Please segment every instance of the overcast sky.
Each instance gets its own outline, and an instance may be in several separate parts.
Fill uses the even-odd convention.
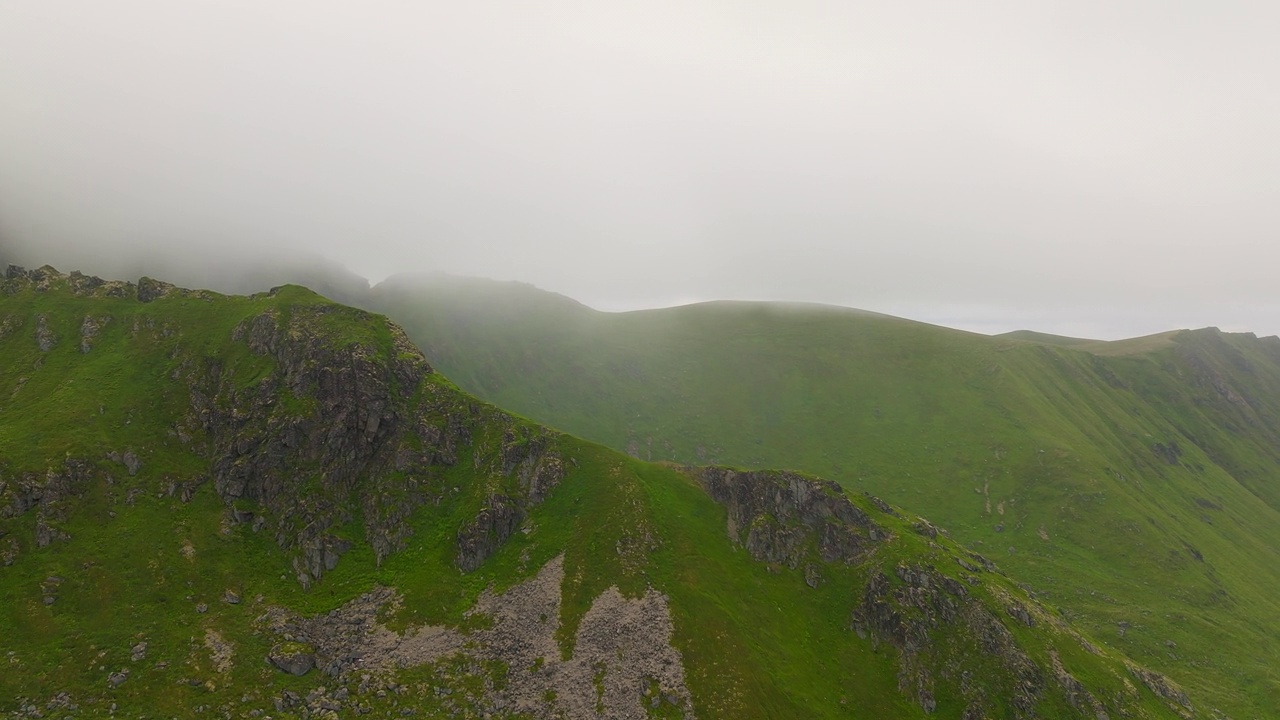
[[[0,0],[0,240],[56,261],[197,246],[233,253],[272,248],[318,252],[375,281],[401,271],[441,271],[531,282],[607,310],[720,298],[801,300],[843,304],[992,333],[1021,327],[1106,338],[1202,325],[1280,333],[1280,5],[1271,2],[1139,1],[1002,2],[512,1]]]

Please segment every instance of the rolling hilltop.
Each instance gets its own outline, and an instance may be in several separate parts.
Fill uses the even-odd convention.
[[[1280,703],[1280,485],[1280,340],[1197,329],[1110,343],[1025,333],[988,337],[871,313],[821,306],[721,302],[650,311],[603,313],[531,286],[438,276],[392,279],[374,288],[371,305],[399,321],[437,367],[469,392],[529,418],[648,460],[792,468],[828,477],[854,492],[869,492],[937,521],[957,539],[993,558],[1038,596],[1105,642],[1165,672],[1208,701],[1209,710],[1238,718],[1271,717]]]
[[[1195,694],[1077,630],[1056,610],[1032,597],[989,558],[960,545],[933,525],[876,499],[800,473],[652,464],[520,419],[459,391],[384,317],[332,303],[296,285],[244,298],[184,290],[159,281],[111,282],[45,267],[30,272],[11,267],[0,287],[0,712],[10,717],[234,717],[741,718],[745,717],[1166,718],[1206,715]]]

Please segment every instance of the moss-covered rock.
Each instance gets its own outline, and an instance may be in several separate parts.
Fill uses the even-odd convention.
[[[303,676],[314,668],[316,659],[314,648],[308,644],[297,642],[285,642],[273,646],[267,657],[268,662],[281,671],[297,676]]]

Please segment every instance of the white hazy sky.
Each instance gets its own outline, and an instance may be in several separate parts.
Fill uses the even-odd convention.
[[[0,240],[24,253],[91,268],[99,259],[200,249],[235,254],[264,249],[321,253],[374,280],[402,271],[442,271],[528,281],[608,310],[720,298],[800,300],[844,304],[987,332],[1024,328],[1108,338],[1202,325],[1280,333],[1280,41],[1280,5],[1270,2],[1131,0],[1051,2],[871,2],[658,0],[599,2],[173,0],[0,0]]]

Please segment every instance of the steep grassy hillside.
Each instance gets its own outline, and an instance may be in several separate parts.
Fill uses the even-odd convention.
[[[1194,702],[1177,685],[1085,636],[1002,574],[992,561],[959,545],[931,525],[876,500],[800,474],[654,465],[513,417],[457,391],[385,318],[331,303],[297,286],[245,298],[186,291],[147,278],[134,285],[41,269],[0,280],[0,696],[0,712],[12,717],[343,717],[355,715],[495,718],[1190,717]]]
[[[746,303],[711,303],[664,310],[607,314],[524,285],[444,278],[392,279],[375,289],[374,302],[424,345],[430,359],[463,388],[513,411],[645,459],[795,468],[829,477],[850,490],[871,492],[940,522],[963,542],[990,555],[1035,593],[1108,643],[1175,677],[1223,712],[1239,718],[1272,716],[1280,705],[1280,422],[1280,340],[1199,330],[1110,343],[1027,334],[993,338],[839,308]]]

